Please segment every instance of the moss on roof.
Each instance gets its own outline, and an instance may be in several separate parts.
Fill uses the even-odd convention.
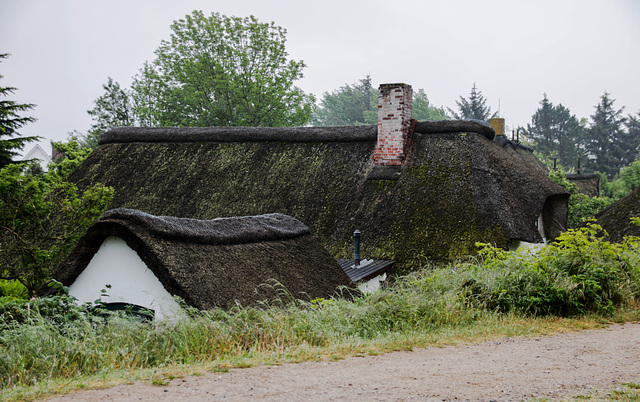
[[[374,169],[373,158],[376,137],[352,134],[359,127],[339,127],[330,129],[333,140],[306,134],[300,141],[266,140],[263,134],[240,141],[222,141],[214,136],[211,141],[182,141],[158,142],[145,137],[150,129],[118,129],[118,136],[127,140],[119,143],[104,141],[71,176],[77,181],[98,181],[116,188],[111,207],[133,208],[152,214],[203,219],[279,212],[292,216],[309,226],[313,235],[336,257],[350,257],[352,232],[357,228],[363,232],[363,254],[366,258],[396,259],[401,265],[426,258],[446,260],[475,252],[477,240],[507,247],[510,239],[534,242],[542,240],[535,225],[547,199],[564,200],[565,210],[558,208],[551,215],[557,224],[549,229],[554,233],[566,223],[566,192],[539,170],[523,162],[484,134],[455,132],[415,134],[407,159],[401,168],[393,171],[396,180],[369,180]],[[180,129],[181,136],[189,129]]]
[[[631,223],[631,218],[640,217],[640,186],[623,198],[606,208],[595,216],[597,223],[605,229],[608,233],[611,241],[618,242],[623,241],[625,236],[640,236],[640,226]]]

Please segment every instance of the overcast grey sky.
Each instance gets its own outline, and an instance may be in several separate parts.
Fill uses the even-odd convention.
[[[92,122],[86,112],[103,92],[102,86],[110,76],[126,88],[146,60],[152,60],[161,40],[169,38],[171,23],[196,9],[243,17],[253,15],[263,22],[273,22],[287,29],[287,47],[290,57],[306,62],[305,77],[297,83],[304,91],[318,96],[370,74],[375,84],[390,82],[404,82],[425,90],[434,105],[454,108],[459,95],[468,96],[474,81],[494,111],[499,108],[509,127],[528,124],[545,92],[553,103],[561,103],[579,117],[590,117],[604,90],[612,94],[618,108],[625,106],[625,114],[640,112],[640,0],[402,0],[324,0],[320,1],[272,0],[0,0],[0,53],[10,53],[11,57],[0,63],[1,85],[17,87],[18,91],[10,99],[38,105],[30,115],[39,120],[21,129],[21,134],[44,136],[47,150],[49,140],[62,141],[71,130],[86,131]]]

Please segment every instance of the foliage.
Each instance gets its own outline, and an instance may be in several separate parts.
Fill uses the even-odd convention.
[[[589,312],[611,313],[616,307],[636,302],[640,293],[640,268],[637,264],[640,250],[638,239],[628,239],[622,244],[609,243],[606,239],[606,232],[599,226],[592,223],[584,227],[562,233],[555,242],[545,247],[535,259],[529,255],[507,253],[486,244],[483,252],[485,269],[473,271],[473,276],[462,285],[468,290],[465,296],[472,305],[505,312],[518,311],[526,314],[541,315],[550,314],[564,316]]]
[[[563,169],[549,170],[549,177],[554,181],[564,187],[570,194],[568,202],[568,228],[574,228],[578,226],[586,220],[594,216],[599,212],[611,204],[614,200],[606,196],[598,197],[590,197],[584,194],[577,193],[578,189],[577,185],[571,182],[567,179]]]
[[[586,146],[591,162],[590,167],[593,171],[604,172],[610,180],[623,167],[629,165],[634,159],[638,152],[638,146],[640,142],[640,136],[634,131],[630,133],[625,130],[625,124],[627,119],[622,116],[623,108],[617,110],[613,107],[615,100],[610,98],[610,94],[605,92],[602,96],[591,119],[590,127],[587,131],[587,141]]]
[[[486,101],[481,92],[477,88],[474,82],[468,99],[461,96],[459,101],[456,101],[458,112],[448,108],[447,109],[449,113],[454,119],[463,120],[469,120],[467,119],[476,120],[487,121],[491,118],[497,116],[497,112],[492,114],[491,111],[491,107],[486,106]]]
[[[0,168],[12,163],[14,158],[18,155],[18,151],[22,150],[25,144],[35,141],[39,138],[34,136],[26,137],[20,137],[16,131],[26,124],[36,120],[31,117],[21,117],[20,113],[27,111],[33,108],[34,104],[22,104],[14,101],[2,99],[0,102]],[[16,88],[12,87],[0,87],[0,96],[5,97],[15,92]],[[8,56],[8,54],[0,54],[0,61]],[[0,79],[4,77],[0,74]]]
[[[371,77],[368,75],[352,85],[346,84],[330,93],[325,92],[319,102],[319,105],[314,112],[311,123],[315,126],[334,126],[368,124],[375,124],[377,121],[377,94],[375,90],[372,86]],[[373,123],[369,121],[372,117],[376,120]]]
[[[137,117],[141,125],[164,126],[302,126],[309,121],[314,99],[293,84],[303,76],[304,61],[288,60],[285,48],[286,30],[271,23],[261,23],[253,16],[245,18],[229,17],[216,13],[206,16],[200,11],[196,11],[171,25],[172,33],[169,41],[162,41],[152,62],[147,62],[135,78],[132,90],[133,101]]]
[[[77,143],[81,148],[95,149],[98,145],[98,139],[101,134],[110,128],[116,127],[133,126],[138,125],[137,115],[133,103],[133,97],[131,90],[121,87],[119,83],[108,77],[107,83],[103,84],[104,94],[95,100],[93,109],[86,111],[92,118],[93,122],[88,132],[84,133],[75,130],[68,134],[68,139]]]
[[[368,74],[366,77],[351,85],[347,84],[330,93],[325,92],[314,112],[311,123],[315,126],[337,126],[344,125],[377,124],[378,118],[378,93],[371,83],[371,78]],[[412,111],[414,120],[423,121],[442,120],[446,118],[444,109],[432,106],[423,88],[413,91]]]
[[[17,280],[26,287],[31,295],[50,278],[53,268],[62,261],[83,233],[105,209],[113,194],[113,190],[100,184],[94,184],[82,192],[72,183],[65,181],[68,175],[90,151],[78,149],[77,144],[53,144],[65,153],[66,157],[46,173],[39,175],[26,174],[24,165],[20,164],[10,165],[0,170],[0,240],[2,244],[0,251],[0,279]]]
[[[535,149],[548,158],[559,158],[564,164],[576,166],[578,159],[584,157],[585,128],[581,122],[565,107],[561,104],[553,105],[544,93],[544,98],[540,101],[540,107],[532,117],[532,124],[527,124],[527,128],[523,130],[526,137],[534,142]]]
[[[635,161],[628,166],[621,169],[619,173],[613,180],[609,181],[606,175],[602,174],[601,183],[601,191],[604,195],[613,199],[614,200],[618,200],[630,193],[637,188],[640,187],[640,158],[637,156]]]

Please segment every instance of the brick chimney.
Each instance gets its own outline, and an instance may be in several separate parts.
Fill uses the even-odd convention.
[[[401,165],[407,154],[409,149],[412,135],[412,86],[405,84],[398,83],[394,84],[381,84],[379,88],[378,105],[378,127],[377,142],[374,154],[374,161],[376,166],[397,166]]]

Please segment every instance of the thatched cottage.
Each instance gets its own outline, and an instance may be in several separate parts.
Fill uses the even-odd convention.
[[[56,279],[70,287],[69,292],[81,302],[92,302],[100,296],[102,288],[108,291],[102,301],[108,304],[114,303],[140,307],[154,311],[157,319],[175,316],[180,309],[173,297],[178,295],[188,305],[203,309],[218,307],[229,308],[237,303],[248,306],[281,298],[311,299],[332,297],[344,287],[354,288],[353,284],[332,256],[315,240],[306,226],[294,218],[281,214],[201,220],[150,215],[136,210],[116,209],[107,212],[91,227],[56,273]],[[290,294],[281,294],[285,289]]]
[[[294,217],[309,226],[313,235],[336,257],[350,258],[351,234],[358,228],[367,238],[362,252],[367,258],[395,260],[400,268],[423,262],[427,259],[446,260],[472,254],[476,251],[476,242],[492,243],[505,248],[516,242],[539,242],[556,237],[565,227],[568,195],[564,189],[549,179],[544,171],[534,167],[533,156],[508,141],[501,143],[494,141],[495,132],[490,126],[472,121],[415,122],[411,114],[412,87],[404,84],[385,84],[380,87],[378,126],[272,128],[220,127],[200,128],[115,128],[102,135],[99,146],[70,177],[79,182],[101,182],[116,189],[110,208],[132,208],[156,215],[201,219],[281,213]]]

